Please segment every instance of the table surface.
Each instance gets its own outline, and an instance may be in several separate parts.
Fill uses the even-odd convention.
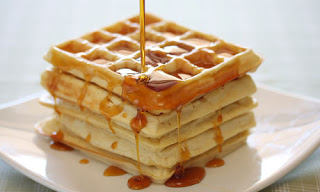
[[[247,0],[227,0],[221,1],[203,0],[199,1],[165,0],[160,1],[146,0],[146,7],[147,11],[197,30],[216,35],[224,39],[244,46],[251,47],[257,52],[263,55],[264,63],[253,76],[256,81],[274,87],[303,95],[320,98],[320,14],[319,10],[320,1],[316,0],[305,1],[301,0],[290,1],[264,0],[257,1]],[[112,23],[120,19],[137,14],[139,10],[138,0],[132,1],[127,0],[115,1],[106,0],[102,1],[93,0],[89,1],[81,0],[36,0],[26,1],[13,0],[0,2],[0,100],[0,104],[8,102],[42,90],[39,84],[40,74],[49,65],[41,58],[50,45],[58,43],[92,30]],[[320,191],[320,147],[311,156],[290,173],[262,191]],[[0,191],[52,191],[21,174],[0,159]]]

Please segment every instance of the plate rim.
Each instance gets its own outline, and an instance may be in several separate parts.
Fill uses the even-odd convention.
[[[314,152],[320,147],[320,134],[315,140],[315,142],[313,142],[301,153],[294,159],[296,160],[292,160],[285,164],[285,166],[280,167],[280,169],[267,178],[262,181],[259,181],[244,191],[259,191],[271,185],[285,176],[295,169],[297,167],[305,160]],[[318,121],[312,122],[313,123],[318,122],[320,128],[320,120],[316,120]],[[320,130],[316,131],[320,133]]]
[[[11,166],[17,171],[27,177],[34,181],[34,182],[39,183],[48,188],[55,191],[71,191],[62,186],[49,180],[49,179],[44,178],[38,174],[37,174],[34,172],[30,171],[20,164],[11,159],[10,157],[6,155],[1,151],[0,152],[0,158],[9,165]]]

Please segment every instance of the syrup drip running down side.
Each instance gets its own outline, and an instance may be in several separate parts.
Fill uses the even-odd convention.
[[[128,187],[131,189],[142,189],[148,187],[151,183],[151,181],[149,177],[145,176],[142,174],[140,158],[139,147],[139,134],[142,129],[147,125],[147,119],[143,111],[139,108],[138,107],[137,114],[130,122],[130,126],[132,130],[135,134],[136,147],[137,155],[137,165],[140,175],[131,177],[128,181]]]
[[[224,141],[220,127],[221,123],[222,123],[223,119],[221,112],[221,107],[218,111],[217,123],[213,128],[215,132],[215,138],[214,138],[217,144],[219,154],[221,151],[222,153],[222,145]],[[206,164],[206,167],[219,167],[224,165],[224,160],[219,158],[214,158]],[[222,88],[223,90],[223,87]]]
[[[183,169],[182,165],[182,162],[183,150],[181,146],[181,139],[180,135],[181,129],[181,114],[182,106],[178,107],[178,108],[176,112],[177,112],[177,117],[178,131],[178,135],[177,133],[178,137],[177,139],[178,141],[178,145],[179,157],[180,155],[179,160],[179,165],[177,165]]]
[[[59,131],[57,132],[53,132],[50,137],[51,137],[52,141],[50,143],[50,148],[55,150],[62,151],[70,151],[74,149],[60,142],[63,138],[63,133],[61,130],[61,113],[58,108],[57,105],[57,98],[55,92],[57,88],[59,81],[59,75],[55,75],[48,86],[48,89],[50,93],[54,98],[54,109],[57,114],[58,114],[59,120]],[[58,74],[60,74],[63,72],[60,70],[58,70]]]
[[[82,104],[87,92],[88,86],[92,78],[93,74],[92,72],[92,74],[88,74],[84,75],[85,83],[81,90],[80,94],[77,101],[79,108],[80,106],[81,111],[85,111],[84,110],[83,104]]]
[[[62,70],[58,69],[58,74],[54,76],[49,85],[48,84],[48,89],[51,95],[53,96],[54,100],[54,109],[57,114],[58,114],[59,120],[59,131],[57,132],[53,132],[50,137],[51,137],[52,141],[50,143],[50,148],[55,150],[64,151],[72,151],[73,149],[73,148],[60,142],[61,141],[63,140],[63,133],[61,130],[62,125],[61,124],[61,113],[58,108],[57,105],[57,97],[55,93],[56,90],[59,82],[59,76],[62,72]],[[80,98],[83,93],[85,96],[85,93],[82,88]],[[81,102],[81,107],[82,105],[82,100]],[[79,100],[78,98],[78,102],[79,104]]]
[[[135,134],[136,145],[137,157],[138,164],[137,164],[139,171],[140,175],[142,175],[142,173],[140,163],[139,145],[139,134],[142,129],[147,125],[147,121],[146,116],[145,116],[143,111],[142,110],[138,108],[136,117],[133,118],[130,122],[130,126],[132,130]]]
[[[61,130],[62,127],[61,122],[61,113],[57,106],[57,98],[55,92],[57,88],[59,81],[59,75],[63,72],[60,70],[58,70],[58,75],[54,75],[53,79],[52,79],[51,83],[48,87],[50,88],[48,89],[50,93],[54,98],[54,109],[57,114],[58,114],[59,122],[59,131],[57,132],[53,132],[50,137],[51,137],[52,141],[50,141],[50,148],[55,150],[62,151],[71,151],[74,149],[60,142],[63,138],[63,133]]]
[[[61,112],[58,110],[57,105],[57,98],[55,92],[56,91],[59,80],[58,75],[54,75],[53,78],[48,86],[48,90],[53,97],[54,99],[54,109],[56,113],[60,116]],[[58,70],[58,73],[60,74],[63,72],[60,70]]]
[[[58,108],[57,105],[57,97],[54,95],[53,94],[54,100],[54,108],[55,112],[59,115],[59,119],[60,119],[61,113]],[[52,94],[51,93],[51,95],[52,95]]]
[[[63,133],[60,129],[58,132],[53,132],[50,137],[51,137],[52,141],[50,143],[50,148],[55,150],[62,151],[72,151],[73,149],[73,148],[62,143],[59,141],[62,141],[63,137]]]
[[[114,135],[116,133],[112,126],[112,122],[111,117],[112,117],[119,114],[123,111],[124,107],[124,103],[122,102],[121,104],[117,105],[114,104],[111,99],[111,93],[108,93],[108,94],[101,102],[99,106],[101,114],[106,118],[108,122],[109,128]],[[108,88],[106,89],[111,90],[113,89],[113,88],[112,84],[109,82]]]
[[[181,114],[182,106],[181,106],[177,108],[177,112],[178,132],[178,149],[180,157],[180,161],[176,167],[175,173],[172,176],[172,177],[165,182],[165,185],[169,187],[184,187],[193,185],[198,183],[203,179],[205,175],[205,171],[204,168],[200,167],[192,167],[184,169],[182,162],[186,161],[190,158],[190,154],[188,150],[184,147],[181,146],[180,130],[181,128]]]
[[[113,166],[108,166],[110,167],[106,168],[103,174],[105,176],[118,176],[126,174],[127,172],[117,167]]]
[[[224,141],[224,139],[221,131],[220,126],[223,120],[223,118],[221,114],[221,109],[219,109],[218,112],[217,123],[213,128],[215,132],[215,136],[214,138],[218,146],[218,152],[222,152],[222,145]]]
[[[58,132],[53,132],[50,137],[51,137],[52,140],[56,142],[58,142],[62,140],[63,138],[63,133],[60,129]]]
[[[178,133],[178,139],[177,137],[178,143],[179,159],[179,163],[176,170],[178,170],[179,173],[181,168],[183,173],[183,162],[184,162],[190,159],[190,153],[186,146],[182,146],[181,143],[182,142],[181,135],[181,114],[182,106],[180,106],[179,108],[178,106],[176,113],[177,111],[177,115]]]

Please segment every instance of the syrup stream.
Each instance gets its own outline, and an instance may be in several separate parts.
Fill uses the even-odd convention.
[[[135,132],[136,149],[137,153],[137,164],[139,172],[140,175],[142,176],[141,164],[140,159],[140,154],[139,150],[140,146],[139,145],[139,133],[137,133]]]
[[[140,45],[141,63],[141,71],[142,73],[146,72],[145,59],[145,0],[140,0]]]
[[[151,184],[151,180],[147,177],[142,174],[140,158],[139,149],[139,134],[141,130],[141,129],[145,127],[147,122],[146,118],[141,110],[142,109],[138,109],[137,114],[137,116],[131,120],[130,125],[135,134],[136,147],[137,155],[137,164],[139,171],[140,175],[131,177],[128,181],[128,188],[136,190],[143,189],[147,187]],[[140,44],[141,66],[141,71],[142,73],[146,72],[145,59],[145,0],[140,0]]]

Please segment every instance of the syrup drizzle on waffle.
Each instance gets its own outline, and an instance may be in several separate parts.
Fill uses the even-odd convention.
[[[215,133],[215,137],[214,138],[216,142],[218,147],[218,151],[219,153],[222,152],[222,145],[224,141],[224,139],[221,131],[220,126],[223,120],[222,114],[221,113],[221,109],[219,109],[218,112],[217,122],[214,126],[213,128]]]
[[[112,81],[118,89],[114,90],[106,89],[120,96],[124,96],[125,99],[144,110],[174,110],[179,106],[187,103],[198,96],[222,85],[253,69],[257,68],[261,62],[261,58],[249,49],[243,48],[226,42],[214,36],[194,31],[171,22],[163,20],[150,14],[145,14],[145,20],[138,16],[127,19],[80,37],[52,47],[45,58],[55,66],[64,71],[77,75],[72,71],[76,70],[82,72],[84,76],[78,76],[88,81],[91,74],[106,81]],[[162,83],[167,83],[167,81],[158,81],[154,80],[146,83],[138,89],[135,89],[140,76],[145,75],[152,76],[156,70],[163,75],[163,79],[172,79],[172,86],[163,86]],[[139,32],[139,27],[146,30]],[[83,97],[79,97],[80,104]],[[105,86],[98,84],[105,88]]]

